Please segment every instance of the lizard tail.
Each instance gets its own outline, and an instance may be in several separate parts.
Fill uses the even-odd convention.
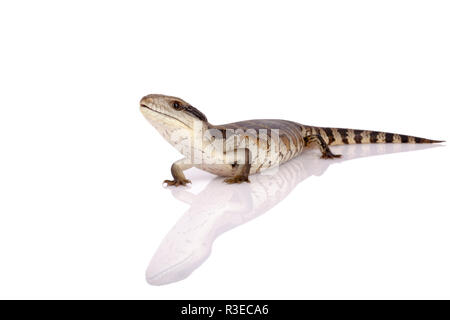
[[[328,145],[360,144],[373,143],[409,143],[428,144],[446,142],[441,140],[434,140],[412,136],[400,134],[385,132],[365,130],[321,127],[314,127],[306,126],[306,130],[311,132],[311,134],[318,134],[326,141]]]

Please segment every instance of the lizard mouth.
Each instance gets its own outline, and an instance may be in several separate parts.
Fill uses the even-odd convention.
[[[191,127],[184,122],[177,118],[166,113],[161,112],[151,108],[149,106],[142,104],[140,104],[140,107],[144,109],[150,110],[152,112],[159,114],[177,121],[187,127],[189,128]]]

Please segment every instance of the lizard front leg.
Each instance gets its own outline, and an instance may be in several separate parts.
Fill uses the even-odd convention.
[[[185,158],[183,158],[173,163],[171,167],[171,173],[174,179],[172,180],[164,180],[163,185],[164,183],[170,186],[178,186],[183,185],[184,187],[187,183],[191,183],[191,181],[186,178],[183,172],[184,171],[194,166]]]
[[[251,152],[247,147],[242,149],[237,149],[233,151],[233,155],[234,159],[238,159],[238,161],[235,161],[232,165],[233,168],[236,167],[236,172],[234,176],[226,179],[223,181],[229,184],[247,182],[249,183],[250,181],[248,178],[250,172],[251,166]]]

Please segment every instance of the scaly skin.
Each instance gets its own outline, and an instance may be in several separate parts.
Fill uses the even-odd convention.
[[[323,159],[331,159],[341,156],[333,154],[329,147],[334,145],[372,143],[438,143],[443,141],[433,140],[393,133],[365,130],[319,127],[303,125],[292,121],[266,119],[245,121],[219,125],[210,124],[205,115],[193,106],[179,98],[151,93],[140,100],[140,110],[146,118],[161,134],[165,139],[182,153],[186,157],[172,164],[171,172],[174,180],[164,180],[167,185],[176,186],[185,185],[191,182],[184,176],[183,171],[192,167],[196,167],[214,174],[227,177],[225,183],[234,183],[251,182],[247,176],[281,164],[299,155],[306,146],[316,145],[320,148]]]

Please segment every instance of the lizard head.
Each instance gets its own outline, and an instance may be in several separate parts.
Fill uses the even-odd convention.
[[[151,94],[142,98],[140,102],[140,110],[149,122],[158,129],[163,128],[170,130],[179,129],[193,129],[195,121],[207,122],[206,116],[200,111],[183,100],[179,98],[157,94]]]

